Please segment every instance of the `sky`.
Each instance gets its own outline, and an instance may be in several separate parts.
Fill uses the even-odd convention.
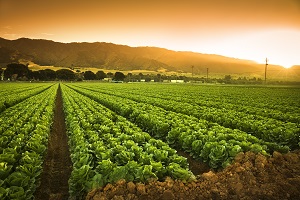
[[[179,51],[190,51],[211,54],[216,54],[264,63],[267,56],[270,64],[276,64],[288,67],[295,65],[300,65],[300,0],[181,0],[153,0],[149,1],[137,0],[0,0],[0,37],[11,40],[23,37],[35,39],[46,39],[61,42],[107,42],[132,46],[154,46]]]

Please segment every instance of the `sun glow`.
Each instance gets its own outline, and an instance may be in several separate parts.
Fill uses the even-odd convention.
[[[23,37],[41,39],[48,39],[59,42],[108,42],[133,46],[154,46],[179,51],[191,51],[210,54],[215,54],[242,59],[252,60],[263,64],[267,56],[271,64],[275,64],[287,67],[300,64],[300,23],[299,0],[268,0],[262,1],[246,0],[240,1],[236,0],[228,1],[221,0],[205,1],[198,1],[194,0],[180,1],[142,1],[135,0],[125,1],[116,0],[108,1],[93,0],[89,1],[61,1],[45,0],[38,3],[33,0],[24,1],[14,0],[2,0],[0,4],[0,36],[9,39],[17,39]]]
[[[300,39],[300,31],[290,30],[270,30],[266,31],[259,31],[251,33],[242,33],[238,35],[217,39],[213,42],[209,41],[197,51],[201,52],[205,52],[238,58],[252,60],[258,63],[263,64],[265,63],[265,58],[267,57],[269,61],[269,64],[278,65],[289,68],[300,63]]]

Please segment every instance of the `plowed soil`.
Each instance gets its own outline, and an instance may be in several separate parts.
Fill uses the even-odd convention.
[[[259,199],[269,200],[300,199],[300,152],[299,150],[283,155],[275,151],[272,157],[268,158],[259,154],[257,155],[251,152],[241,153],[236,156],[235,161],[232,165],[221,171],[217,172],[210,171],[197,176],[197,180],[189,183],[179,181],[168,178],[163,182],[156,181],[145,184],[129,182],[122,180],[113,185],[109,184],[102,188],[93,190],[87,195],[86,200],[103,200],[107,199],[122,200],[126,199],[131,200],[143,199],[155,200],[160,199],[164,200],[173,199],[191,200],[196,199],[242,199],[246,200]]]
[[[67,141],[66,128],[63,107],[61,92],[61,88],[59,86],[56,98],[56,103],[54,113],[54,120],[48,141],[48,148],[47,152],[46,159],[43,166],[43,171],[41,175],[41,184],[39,188],[37,188],[35,195],[35,200],[52,200],[56,199],[59,200],[68,199],[69,196],[68,191],[68,180],[70,176],[72,168],[71,169],[72,164],[71,163],[70,154]]]

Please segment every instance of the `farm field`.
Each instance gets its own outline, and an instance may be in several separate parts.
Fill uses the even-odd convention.
[[[89,83],[0,83],[0,199],[75,199],[254,199],[297,199],[300,195],[300,87],[242,86],[198,85],[188,84],[133,84]]]

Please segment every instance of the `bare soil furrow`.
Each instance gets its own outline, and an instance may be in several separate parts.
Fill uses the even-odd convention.
[[[61,89],[59,86],[56,98],[56,103],[54,113],[54,120],[48,142],[48,148],[46,157],[44,163],[43,168],[43,172],[41,175],[41,184],[37,189],[35,195],[35,200],[56,199],[68,199],[69,196],[68,191],[68,180],[71,174],[72,166],[68,144],[67,142],[68,140],[66,133],[66,128],[63,107],[62,97],[61,93]]]

